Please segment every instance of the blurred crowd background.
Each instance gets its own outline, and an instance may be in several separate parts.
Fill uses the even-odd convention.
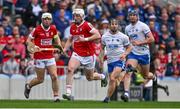
[[[180,78],[180,3],[177,1],[169,0],[1,0],[0,3],[0,68],[0,72],[8,75],[17,74],[21,74],[26,76],[34,73],[33,61],[33,54],[29,54],[27,51],[25,42],[29,34],[33,29],[35,27],[41,23],[41,17],[42,13],[47,12],[52,13],[53,17],[53,23],[58,30],[63,47],[69,35],[70,25],[73,21],[72,10],[75,8],[84,8],[86,15],[85,19],[93,24],[95,28],[97,28],[101,34],[105,33],[108,29],[109,21],[112,17],[119,21],[119,30],[124,32],[125,26],[129,24],[127,15],[129,9],[134,9],[138,10],[139,14],[139,20],[147,24],[150,28],[153,34],[155,39],[154,43],[150,45],[151,55],[151,71],[157,74],[158,77],[161,78],[168,76],[174,78]],[[69,58],[64,56],[57,53],[54,53],[55,58],[58,66],[66,66],[68,62]],[[64,75],[64,68],[58,68],[58,76]],[[71,55],[72,48],[67,54]],[[101,47],[97,47],[97,51],[100,50]]]

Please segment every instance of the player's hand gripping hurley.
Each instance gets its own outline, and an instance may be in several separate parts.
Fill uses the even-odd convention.
[[[28,51],[33,54],[33,53],[37,52],[46,51],[58,51],[60,53],[66,55],[64,56],[69,56],[64,52],[62,47],[58,45],[54,45],[54,48],[41,48],[38,46],[34,45],[34,43],[29,43],[27,47]]]

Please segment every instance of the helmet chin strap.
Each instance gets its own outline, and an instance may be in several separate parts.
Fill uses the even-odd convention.
[[[50,27],[46,25],[45,26],[42,22],[42,24],[44,28],[44,29],[48,29]]]
[[[83,21],[82,19],[80,22],[75,22],[76,25],[80,25]]]

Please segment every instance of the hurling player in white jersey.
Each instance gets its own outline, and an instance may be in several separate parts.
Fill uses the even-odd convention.
[[[131,41],[133,47],[132,51],[128,56],[126,64],[128,68],[128,66],[129,66],[133,68],[137,68],[138,63],[139,64],[141,68],[141,72],[143,73],[143,77],[147,80],[153,79],[154,77],[154,75],[153,74],[149,72],[150,66],[150,53],[148,44],[152,44],[150,43],[154,42],[154,38],[148,26],[144,23],[140,21],[139,22],[138,13],[136,10],[132,9],[131,8],[128,12],[128,15],[130,23],[127,27],[126,25],[125,31],[126,35],[127,35],[130,37],[130,41]],[[131,72],[130,72],[128,73],[127,73],[124,79],[124,94],[120,98],[126,102],[127,102],[129,98],[129,90],[131,78]]]
[[[119,31],[118,30],[118,21],[114,19],[113,18],[110,22],[110,30],[104,34],[103,35],[101,39],[102,43],[102,45],[103,49],[101,53],[103,54],[103,51],[106,46],[107,54],[108,71],[109,75],[109,84],[108,88],[107,95],[104,100],[103,102],[108,103],[110,100],[110,98],[114,92],[115,89],[117,85],[116,82],[117,79],[121,78],[121,80],[123,79],[125,72],[122,72],[123,69],[124,71],[125,65],[125,60],[127,55],[131,52],[132,48],[131,43],[130,45],[129,37]],[[103,57],[102,55],[101,57]]]

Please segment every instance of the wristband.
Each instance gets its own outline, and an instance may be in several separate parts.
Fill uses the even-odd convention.
[[[89,38],[84,38],[85,41],[89,41]]]

